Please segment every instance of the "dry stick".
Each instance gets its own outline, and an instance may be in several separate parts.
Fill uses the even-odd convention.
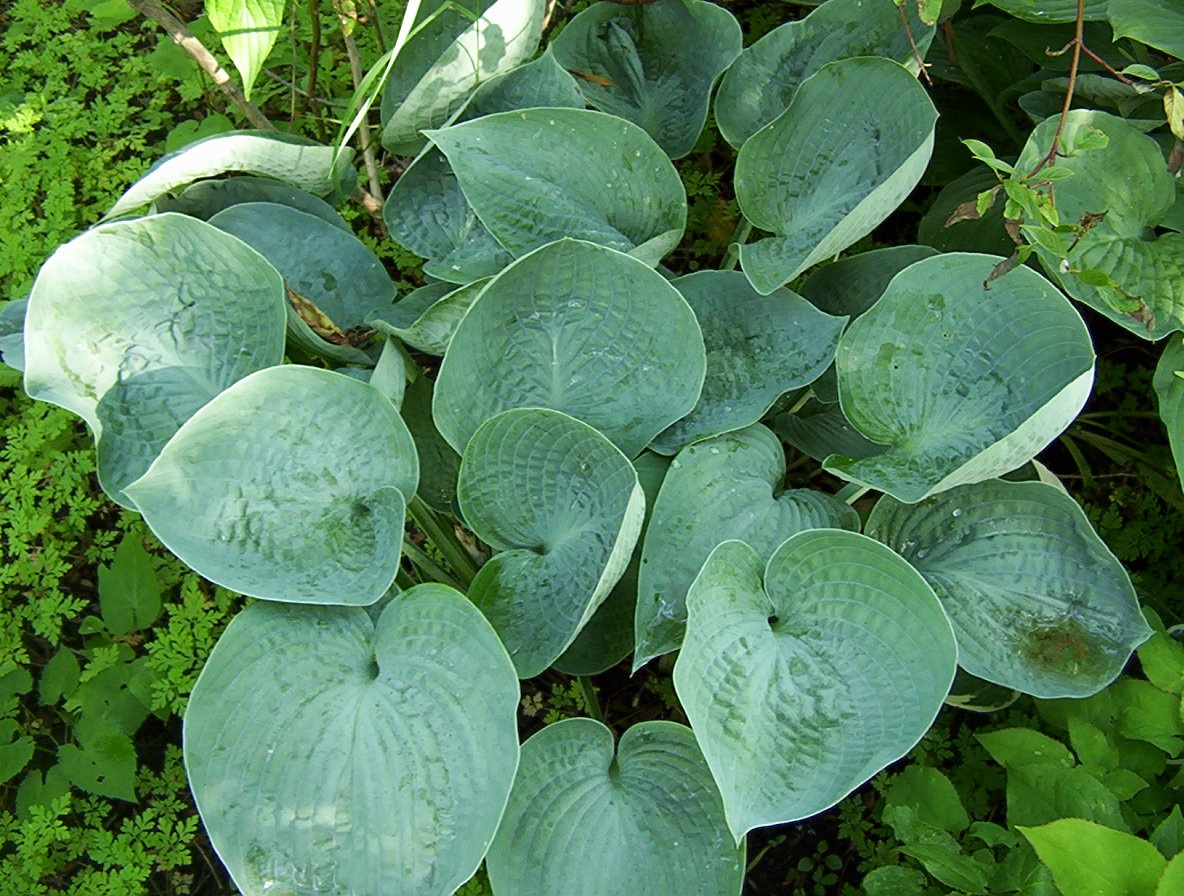
[[[369,180],[369,193],[381,203],[383,197],[377,161],[371,136],[371,130],[367,115],[362,117],[358,132],[358,141],[361,147],[365,166]],[[363,76],[360,57],[354,38],[343,28],[343,36],[355,89],[359,89]]]
[[[1043,168],[1054,163],[1059,154],[1060,140],[1066,123],[1075,89],[1075,85],[1083,44],[1084,14],[1084,0],[1077,0],[1077,6],[1074,37],[1067,47],[1073,47],[1067,87],[1056,131],[1049,151],[1028,175],[1029,179],[1033,177]]]
[[[309,11],[311,30],[311,38],[309,50],[309,69],[307,90],[309,97],[316,97],[317,78],[319,67],[319,58],[321,38],[321,28],[317,0],[309,0]],[[319,107],[315,107],[313,113],[318,135],[322,143],[327,141],[327,131]]]
[[[199,40],[170,12],[155,0],[127,0],[130,6],[165,29],[170,35],[213,79],[215,83],[256,127],[266,130],[278,130],[260,109],[248,100],[238,86]],[[378,223],[382,224],[382,202],[360,187],[354,191],[353,197]]]
[[[239,109],[256,128],[275,130],[275,125],[263,114],[261,110],[247,99],[237,84],[198,39],[168,10],[155,0],[128,0],[129,5],[147,18],[155,22],[167,31],[175,42],[182,47],[213,80],[215,84]]]
[[[928,66],[924,61],[914,39],[905,13],[903,4],[897,4],[898,12],[912,51],[913,56],[919,67],[919,76],[923,78],[928,85],[932,88],[933,82],[927,70]]]

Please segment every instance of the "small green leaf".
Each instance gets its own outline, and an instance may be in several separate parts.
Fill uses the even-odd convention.
[[[1174,462],[1180,482],[1184,486],[1184,339],[1178,334],[1167,340],[1155,370],[1152,382],[1157,398],[1159,415],[1166,428]]]
[[[72,650],[62,646],[45,665],[42,672],[39,688],[40,701],[44,705],[52,705],[64,698],[70,697],[78,686],[80,677],[80,666]]]
[[[1172,757],[1178,756],[1184,748],[1184,721],[1181,717],[1181,701],[1177,695],[1165,692],[1148,682],[1137,679],[1125,678],[1114,685],[1116,690],[1115,694],[1121,701],[1119,732],[1126,737],[1151,743]]]
[[[242,77],[244,94],[249,100],[254,82],[282,28],[286,4],[286,0],[208,0],[205,9],[211,24],[219,33],[223,45]]]
[[[904,805],[913,809],[919,821],[951,834],[957,834],[965,830],[970,823],[970,819],[954,786],[946,776],[937,769],[911,764],[891,779],[891,784],[885,794],[886,806]]]
[[[1162,77],[1157,70],[1147,65],[1140,63],[1137,63],[1126,66],[1121,70],[1121,74],[1131,77],[1153,82],[1162,80]]]
[[[1075,716],[1070,716],[1069,721],[1070,741],[1080,763],[1099,771],[1108,771],[1116,769],[1119,763],[1119,752],[1109,741],[1105,733],[1089,722]]]
[[[1051,869],[1058,888],[1064,893],[1097,896],[1156,896],[1156,886],[1167,864],[1163,856],[1149,843],[1130,834],[1077,818],[1064,818],[1039,827],[1019,827],[1020,831],[1034,847],[1041,860]]]
[[[130,737],[106,720],[98,719],[89,723],[85,739],[80,736],[80,744],[63,744],[58,751],[59,766],[73,784],[91,793],[134,802],[136,798],[134,784],[137,763],[135,751]]]
[[[1159,631],[1138,648],[1139,661],[1144,674],[1152,684],[1164,691],[1178,695],[1184,692],[1184,645],[1165,632]]]
[[[1011,728],[975,736],[999,764],[1010,770],[1029,764],[1053,764],[1069,767],[1074,766],[1074,759],[1068,748],[1056,740],[1032,729],[1022,728]]]
[[[1159,881],[1154,896],[1177,896],[1177,894],[1184,893],[1184,852],[1174,856],[1168,863]]]
[[[0,784],[3,784],[22,771],[33,756],[36,741],[30,736],[13,737],[20,730],[17,722],[10,720],[0,720]]]
[[[1064,257],[1068,255],[1069,244],[1061,234],[1045,227],[1027,225],[1023,225],[1020,229],[1023,236],[1031,242],[1039,245],[1051,253],[1060,257]]]
[[[977,896],[988,892],[987,887],[991,877],[989,868],[975,859],[963,854],[954,840],[941,843],[915,843],[900,847],[901,852],[919,860],[938,881],[960,892]]]
[[[904,865],[876,867],[863,878],[862,887],[866,896],[921,896],[925,893],[926,881],[925,875],[915,868]]]
[[[1165,857],[1171,857],[1184,850],[1184,813],[1179,805],[1174,805],[1169,815],[1162,820],[1152,833],[1150,839]]]
[[[1015,169],[1012,165],[999,159],[991,148],[984,142],[973,139],[960,140],[970,151],[975,158],[997,171],[1009,174],[1013,173]]]
[[[161,587],[151,560],[138,538],[126,535],[117,547],[111,566],[100,567],[98,576],[100,606],[104,622],[109,633],[116,636],[125,635],[145,629],[155,621],[161,610]]]

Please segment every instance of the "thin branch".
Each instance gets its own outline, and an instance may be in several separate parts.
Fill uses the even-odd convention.
[[[927,70],[928,66],[925,62],[916,44],[909,25],[904,9],[903,3],[898,3],[897,7],[900,18],[909,42],[913,56],[917,63],[919,68],[919,75],[924,78],[925,82],[932,88],[933,82]]]
[[[369,192],[381,204],[383,196],[377,161],[371,134],[371,127],[366,115],[359,124],[358,139],[369,181]],[[342,18],[343,38],[349,61],[355,90],[360,88],[363,76],[361,61],[356,42],[346,28],[344,18]]]
[[[167,31],[175,42],[185,50],[212,79],[217,87],[224,93],[255,127],[267,130],[276,130],[275,126],[260,109],[248,100],[238,85],[200,41],[189,31],[185,25],[156,0],[128,0],[129,5],[143,16],[155,22]]]
[[[317,0],[308,0],[311,31],[311,37],[309,51],[309,67],[307,93],[309,97],[315,97],[316,93],[321,39],[321,26]],[[318,135],[322,143],[328,143],[327,131],[319,108],[314,107],[313,113]]]
[[[1068,46],[1072,48],[1072,53],[1066,91],[1056,131],[1049,151],[1030,172],[1028,178],[1033,177],[1045,167],[1053,164],[1060,153],[1060,142],[1070,109],[1074,93],[1081,55],[1083,47],[1084,15],[1084,0],[1077,0],[1077,7],[1074,37]]]

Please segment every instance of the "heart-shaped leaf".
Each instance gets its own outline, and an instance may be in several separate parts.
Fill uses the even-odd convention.
[[[847,248],[885,219],[918,183],[932,153],[936,110],[916,78],[899,64],[883,58],[862,57],[830,63],[802,83],[786,111],[747,140],[738,154],[735,173],[736,198],[743,213],[753,224],[775,235],[740,247],[741,266],[757,291],[766,295],[816,263]]]
[[[1175,330],[1184,329],[1184,234],[1170,233],[1155,236],[1155,227],[1165,218],[1176,200],[1176,190],[1157,141],[1118,118],[1103,112],[1073,109],[1066,118],[1061,139],[1070,147],[1091,131],[1101,131],[1109,140],[1103,148],[1076,151],[1056,162],[1075,173],[1056,182],[1056,208],[1065,224],[1092,222],[1068,255],[1069,273],[1062,273],[1062,260],[1039,245],[1036,251],[1046,271],[1070,294],[1143,338],[1158,339]],[[1016,164],[1017,171],[1030,171],[1047,152],[1059,123],[1051,119],[1035,128]],[[1070,271],[1099,271],[1109,276],[1121,289],[1092,285]],[[1131,313],[1122,310],[1132,302],[1143,307]]]
[[[742,51],[742,36],[739,24],[728,10],[702,0],[666,0],[627,8],[618,3],[602,2],[589,6],[568,23],[552,44],[556,57],[563,67],[581,76],[580,87],[591,106],[633,122],[645,129],[671,158],[680,158],[692,150],[706,121],[711,89],[716,79]]]
[[[282,361],[285,303],[282,279],[267,261],[240,241],[203,222],[175,213],[95,227],[62,247],[43,266],[30,296],[25,325],[26,389],[33,397],[60,405],[85,419],[96,436],[100,482],[107,493],[124,506],[132,506],[123,489],[141,476],[182,423],[218,393],[246,375]]]
[[[1177,473],[1184,486],[1184,338],[1175,337],[1166,344],[1155,371],[1153,385],[1158,398],[1159,414],[1167,430]]]
[[[479,427],[464,452],[456,494],[462,514],[476,535],[499,552],[480,569],[469,590],[469,598],[484,612],[508,649],[521,678],[533,677],[543,671],[565,650],[623,574],[644,520],[645,500],[632,464],[614,445],[592,427],[560,412],[528,408],[505,411]]]
[[[676,689],[724,799],[730,829],[737,838],[752,828],[806,818],[830,807],[885,766],[907,753],[932,724],[953,680],[958,652],[948,618],[925,580],[897,554],[865,536],[840,530],[803,531],[784,542],[767,562],[746,544],[729,540],[715,549],[689,592],[687,633],[673,674]]]
[[[195,181],[229,172],[258,175],[282,181],[320,197],[333,199],[348,196],[356,184],[356,174],[351,166],[352,149],[324,146],[302,137],[270,131],[238,131],[220,134],[197,141],[162,157],[119,199],[105,217],[110,218],[131,212],[178,188]]]
[[[636,456],[661,431],[694,408],[702,386],[706,364],[700,328],[687,302],[663,277],[632,257],[591,243],[563,240],[546,246],[517,261],[489,283],[457,327],[438,375],[434,404],[437,427],[460,454],[479,424],[498,412],[515,407],[546,407],[565,412],[598,428],[629,457]]]
[[[886,496],[879,501],[867,521],[866,533],[898,551],[925,577],[945,606],[958,636],[960,665],[974,676],[1044,698],[1090,696],[1116,679],[1135,648],[1151,635],[1125,570],[1093,530],[1081,509],[1067,494],[1045,483],[994,480],[958,487],[910,506]]]
[[[915,69],[934,38],[934,25],[923,25],[918,16],[918,3],[908,2],[897,8],[882,3],[866,3],[861,0],[827,0],[802,19],[781,24],[746,49],[724,75],[715,100],[715,115],[720,132],[733,147],[739,149],[747,139],[786,110],[798,86],[827,63],[859,56],[886,57]]]
[[[208,0],[205,9],[210,23],[219,34],[223,46],[241,75],[244,94],[249,100],[254,82],[260,71],[283,26],[286,0]]]
[[[725,896],[739,893],[743,884],[745,847],[734,843],[724,822],[721,798],[693,735],[685,726],[665,721],[643,722],[625,731],[614,757],[613,733],[600,722],[575,717],[544,728],[522,744],[520,768],[504,818],[489,852],[487,867],[494,893],[518,896],[552,896],[559,893],[579,893],[583,896],[665,896],[675,893],[691,896]]]
[[[859,518],[852,508],[830,495],[807,489],[779,491],[785,472],[784,451],[774,435],[763,426],[757,425],[691,445],[678,454],[667,473],[652,513],[641,554],[635,622],[636,640],[634,671],[650,659],[678,648],[685,628],[687,591],[712,549],[727,539],[743,540],[767,558],[786,538],[805,529],[830,527],[859,530]]]
[[[911,503],[957,485],[994,478],[1031,460],[1077,416],[1092,388],[1094,355],[1086,325],[1060,292],[1038,274],[1022,265],[984,288],[984,282],[1001,259],[985,255],[950,253],[915,263],[896,276],[878,302],[852,323],[840,341],[836,362],[842,411],[863,436],[889,449],[871,458],[829,457],[826,469]]]
[[[517,257],[565,236],[586,240],[630,253],[652,266],[679,243],[686,221],[686,195],[677,172],[664,152],[641,128],[616,117],[589,110],[541,108],[496,114],[427,134],[430,139],[447,156],[467,200],[494,237]]]
[[[434,583],[395,596],[374,622],[361,608],[306,607],[260,602],[249,606],[226,628],[193,690],[185,716],[184,743],[189,780],[210,839],[244,896],[281,892],[314,894],[349,893],[390,896],[449,895],[476,871],[506,805],[518,759],[516,717],[519,689],[510,660],[485,620],[462,595]]]
[[[443,2],[420,4],[418,21],[426,26],[400,50],[399,62],[385,86],[381,107],[383,145],[398,156],[417,153],[424,145],[423,130],[443,125],[482,81],[512,69],[533,55],[539,43],[546,6],[543,0],[469,0],[453,9],[441,9]],[[430,24],[425,21],[432,13],[439,13]]]
[[[692,412],[667,428],[652,442],[652,450],[671,455],[694,441],[743,428],[757,422],[782,394],[813,382],[831,363],[845,319],[824,314],[798,295],[782,288],[764,297],[755,291],[742,273],[731,271],[702,271],[672,280],[693,310],[703,330],[708,369],[700,398]]]
[[[634,620],[641,552],[634,550],[622,577],[573,642],[553,664],[555,668],[569,675],[596,675],[621,662],[634,648]],[[670,464],[669,458],[647,451],[635,458],[633,464],[645,497],[646,511],[642,529],[644,533],[660,488]]]
[[[159,539],[188,566],[220,585],[251,596],[292,602],[367,605],[378,599],[392,584],[400,560],[405,503],[416,491],[418,464],[412,437],[389,399],[376,389],[344,375],[302,366],[271,367],[241,380],[197,412],[168,443],[145,475],[125,489]]]

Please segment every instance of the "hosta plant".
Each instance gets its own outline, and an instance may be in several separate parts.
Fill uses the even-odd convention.
[[[425,257],[426,284],[404,296],[331,207],[354,188],[349,153],[267,131],[208,137],[157,162],[97,225],[47,260],[28,299],[21,345],[2,343],[34,396],[73,410],[92,427],[102,486],[201,576],[254,598],[216,646],[189,702],[183,738],[191,784],[212,842],[243,894],[452,894],[485,863],[498,896],[739,893],[749,830],[818,814],[912,748],[933,722],[958,671],[1031,695],[1086,696],[1108,685],[1149,632],[1126,574],[1064,491],[1022,471],[1075,418],[1091,391],[1095,355],[1083,321],[1060,289],[1029,267],[993,277],[1002,257],[911,248],[850,254],[798,283],[798,277],[851,248],[896,209],[924,174],[934,144],[935,108],[913,73],[935,27],[890,4],[870,16],[860,0],[832,0],[745,50],[732,14],[703,0],[592,5],[539,54],[542,0],[495,0],[456,16],[455,5],[412,4],[381,98],[382,140],[392,152],[415,153],[383,210],[392,239]],[[519,682],[551,669],[592,676],[631,658],[634,674],[675,651],[674,685],[690,725],[658,720],[617,731],[594,719],[563,720],[518,743]],[[740,243],[716,269],[680,274],[665,267],[687,227],[687,196],[673,161],[697,143],[718,80],[715,118],[734,147]],[[785,486],[787,441],[848,485],[839,492]],[[882,494],[865,520],[850,505],[871,489]]]

